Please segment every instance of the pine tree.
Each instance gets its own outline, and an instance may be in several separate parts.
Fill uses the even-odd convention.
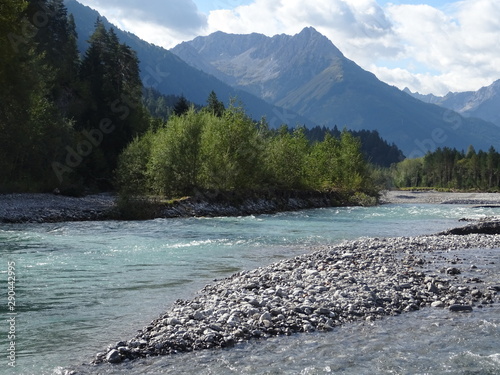
[[[57,179],[51,169],[51,164],[65,147],[71,143],[71,123],[64,119],[57,102],[60,83],[58,76],[60,69],[60,62],[50,58],[59,45],[62,36],[67,30],[52,26],[60,21],[64,24],[66,15],[64,6],[58,8],[60,12],[54,12],[54,8],[49,8],[50,4],[63,5],[60,1],[49,2],[40,0],[39,2],[9,1],[2,9],[1,16],[2,33],[0,37],[1,53],[5,66],[0,63],[0,82],[2,89],[0,96],[0,150],[1,184],[9,185],[11,190],[42,190],[56,187]],[[46,22],[42,23],[34,16],[39,11],[46,15]]]
[[[89,47],[83,59],[80,74],[84,87],[84,93],[86,108],[78,122],[79,129],[90,131],[99,127],[104,121],[107,125],[108,133],[94,151],[85,168],[88,176],[92,175],[109,181],[110,172],[116,167],[118,156],[128,143],[136,136],[144,133],[149,125],[150,120],[142,103],[142,84],[139,73],[139,63],[136,53],[129,46],[120,43],[118,38],[113,29],[107,31],[102,21],[98,19],[95,25],[95,30],[89,40]]]
[[[177,102],[174,107],[174,114],[177,116],[181,116],[188,112],[190,107],[189,104],[189,103],[186,98],[182,95]]]
[[[218,117],[222,117],[224,113],[225,109],[224,103],[223,102],[218,100],[216,93],[212,90],[209,95],[208,99],[207,100],[207,107],[208,112]]]

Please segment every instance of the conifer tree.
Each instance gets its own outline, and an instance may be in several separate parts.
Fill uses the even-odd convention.
[[[212,90],[209,95],[208,99],[207,100],[207,107],[206,107],[208,112],[213,114],[218,117],[222,117],[224,113],[225,109],[225,107],[223,102],[218,100],[216,93]]]
[[[190,105],[189,107],[189,103],[186,98],[182,95],[177,102],[174,107],[174,114],[177,116],[181,116],[189,111]]]
[[[142,103],[142,84],[139,73],[139,63],[136,53],[129,46],[120,43],[118,38],[113,29],[107,31],[102,21],[98,19],[95,25],[95,30],[89,40],[89,47],[83,59],[80,74],[84,87],[84,95],[86,108],[78,122],[78,129],[90,131],[100,127],[103,122],[106,124],[107,134],[93,151],[93,155],[88,158],[84,173],[96,175],[100,178],[105,178],[109,180],[110,172],[116,167],[118,155],[134,137],[145,132],[149,124],[149,119]]]

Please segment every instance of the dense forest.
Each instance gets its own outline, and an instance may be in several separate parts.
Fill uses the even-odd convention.
[[[412,187],[425,187],[464,190],[500,191],[500,154],[492,146],[487,152],[483,151],[476,152],[471,145],[466,152],[448,148],[440,148],[422,158],[405,160],[393,166],[391,173],[395,186],[399,188]]]
[[[116,168],[118,155],[131,140],[148,129],[151,120],[142,103],[142,87],[135,52],[120,42],[113,30],[107,30],[99,20],[89,41],[90,47],[82,58],[77,50],[75,26],[72,15],[68,15],[62,0],[41,0],[31,1],[13,0],[2,4],[0,51],[2,58],[0,68],[0,84],[2,88],[0,96],[0,167],[2,171],[0,181],[3,191],[39,191],[52,190],[56,187],[86,186],[99,190],[112,188],[112,171]]]
[[[387,166],[404,158],[400,150],[381,139],[377,132],[362,131],[355,133],[324,128],[268,129],[265,119],[256,122],[247,116],[241,105],[232,105],[226,109],[213,91],[208,98],[205,107],[191,103],[182,96],[166,96],[142,85],[136,53],[128,46],[120,42],[114,30],[108,28],[97,18],[94,31],[88,40],[89,48],[82,54],[78,50],[74,19],[67,11],[62,0],[13,0],[1,4],[0,21],[0,146],[0,192],[49,192],[57,188],[63,193],[78,194],[88,191],[129,190],[133,187],[138,192],[161,194],[185,194],[195,189],[239,189],[270,187],[289,189],[372,189],[367,160],[374,164]]]

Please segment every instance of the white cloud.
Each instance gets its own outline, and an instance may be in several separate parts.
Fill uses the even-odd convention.
[[[398,38],[394,32],[392,23],[384,11],[375,0],[319,0],[308,2],[301,0],[255,0],[252,4],[238,7],[233,10],[218,10],[210,12],[208,19],[208,32],[219,30],[231,33],[245,33],[258,32],[270,36],[281,33],[294,34],[299,32],[305,27],[312,26],[325,35],[348,57],[365,68],[369,67],[377,60],[401,55],[404,51]]]
[[[464,0],[439,9],[426,5],[396,5],[389,3],[384,9],[374,0],[320,0],[309,2],[298,0],[255,0],[252,4],[238,7],[232,10],[217,10],[209,13],[207,33],[219,30],[232,33],[244,33],[259,32],[270,36],[281,33],[294,34],[307,26],[312,26],[325,35],[348,57],[383,80],[402,88],[406,86],[424,93],[445,94],[449,91],[475,90],[500,78],[500,22],[500,3],[496,0]]]
[[[424,93],[445,94],[449,91],[476,90],[500,78],[500,0],[458,0],[438,9],[428,5],[393,4],[387,1],[383,7],[375,0],[316,0],[307,2],[302,0],[245,0],[246,5],[236,6],[241,0],[216,0],[217,6],[207,15],[199,12],[195,3],[200,0],[149,0],[145,3],[134,0],[82,0],[85,4],[97,9],[112,22],[144,39],[167,48],[200,35],[207,35],[218,30],[230,33],[249,33],[256,32],[271,36],[284,33],[292,35],[298,33],[305,27],[312,26],[325,35],[348,57],[364,68],[374,73],[382,80],[402,88],[407,86],[414,91]]]
[[[143,39],[155,44],[168,48],[173,47],[181,41],[191,39],[203,33],[207,26],[207,16],[199,11],[195,3],[191,0],[148,0],[147,3],[135,0],[79,0],[84,4],[89,6],[97,10],[111,22],[121,28],[131,32]]]
[[[406,67],[416,80],[413,86],[409,85],[412,90],[418,90],[423,93],[445,94],[449,91],[459,91],[476,90],[482,86],[491,84],[495,80],[500,78],[500,50],[499,45],[500,25],[497,21],[500,17],[500,3],[494,0],[467,0],[455,3],[452,7],[441,10],[424,5],[393,5],[388,7],[386,11],[394,26],[394,31],[399,37],[405,52],[401,57],[410,58],[432,71],[437,71],[433,74],[422,74]],[[401,87],[401,82],[391,81],[395,84]]]

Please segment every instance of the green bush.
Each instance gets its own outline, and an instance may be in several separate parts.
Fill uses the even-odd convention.
[[[257,124],[246,115],[242,108],[232,105],[221,114],[205,111],[196,111],[192,108],[182,115],[171,117],[164,127],[135,139],[121,155],[116,176],[121,193],[129,196],[150,195],[169,197],[189,196],[197,192],[236,193],[270,190],[307,190],[343,192],[349,196],[358,191],[372,196],[376,190],[371,179],[371,172],[362,155],[360,141],[345,130],[338,139],[328,134],[323,141],[310,145],[301,127],[290,133],[285,126],[277,131],[271,131],[262,123]]]

